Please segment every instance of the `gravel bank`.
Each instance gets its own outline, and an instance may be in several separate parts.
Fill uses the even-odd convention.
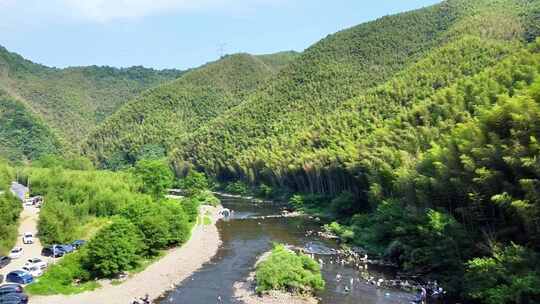
[[[246,304],[285,304],[283,303],[292,304],[317,304],[318,300],[313,297],[303,297],[279,291],[273,291],[267,294],[260,296],[255,292],[256,285],[255,280],[255,274],[253,271],[245,281],[237,282],[233,285],[235,298]]]

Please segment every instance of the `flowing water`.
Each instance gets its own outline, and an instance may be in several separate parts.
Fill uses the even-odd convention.
[[[322,240],[315,234],[307,237],[306,232],[320,230],[319,224],[307,218],[269,218],[261,219],[260,216],[274,215],[279,214],[279,208],[270,204],[256,204],[251,201],[233,198],[221,198],[223,207],[235,210],[231,219],[218,221],[217,225],[223,242],[216,256],[190,277],[183,281],[179,286],[164,297],[159,303],[190,304],[242,303],[234,298],[233,283],[244,280],[253,270],[255,262],[260,255],[270,250],[274,242],[312,249],[316,253],[315,258],[323,261],[322,273],[326,282],[326,289],[317,295],[323,304],[381,304],[408,303],[413,296],[400,291],[377,288],[361,279],[361,273],[351,267],[334,262],[336,257],[331,254],[331,248],[337,248],[335,242]],[[387,273],[370,270],[370,275],[383,278]],[[335,280],[338,273],[343,278],[339,281]],[[217,301],[220,296],[221,302]]]

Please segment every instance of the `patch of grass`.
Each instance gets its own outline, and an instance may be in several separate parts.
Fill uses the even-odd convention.
[[[103,228],[108,225],[112,222],[110,218],[102,217],[93,217],[86,221],[84,225],[78,227],[75,234],[76,239],[89,240],[99,231]]]
[[[51,295],[60,294],[67,295],[76,294],[97,289],[101,285],[96,281],[89,281],[90,274],[84,270],[81,264],[81,258],[84,253],[80,251],[66,256],[59,262],[48,269],[43,276],[38,279],[35,283],[29,285],[25,289],[30,295]],[[75,283],[79,281],[82,283]]]
[[[212,223],[212,221],[210,217],[208,216],[204,216],[203,221],[203,225],[211,225]]]

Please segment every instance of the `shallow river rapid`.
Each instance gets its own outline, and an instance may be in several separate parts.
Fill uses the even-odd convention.
[[[321,259],[324,263],[322,270],[326,283],[325,291],[317,294],[323,304],[381,304],[408,303],[413,296],[400,291],[377,288],[361,279],[361,273],[351,267],[329,261],[335,260],[335,256],[323,254],[331,248],[338,248],[334,241],[321,240],[316,234],[306,237],[306,231],[312,230],[316,231],[320,229],[318,224],[307,218],[270,218],[260,219],[255,217],[279,214],[279,208],[270,204],[256,204],[250,201],[236,198],[221,198],[223,207],[234,210],[232,218],[228,220],[222,220],[217,223],[223,243],[217,254],[212,260],[166,295],[159,303],[189,304],[242,303],[234,298],[233,284],[238,281],[244,280],[253,269],[255,262],[260,255],[271,249],[273,242],[283,243],[304,248],[310,247],[320,254],[314,254],[317,260]],[[377,277],[384,277],[386,272],[370,269],[370,275]],[[336,278],[337,273],[343,278],[338,282]],[[217,301],[220,296],[221,302]]]

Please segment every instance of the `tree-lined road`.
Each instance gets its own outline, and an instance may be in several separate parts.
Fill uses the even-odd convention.
[[[23,185],[13,182],[10,191],[19,198],[24,207],[20,215],[18,233],[16,247],[22,247],[23,249],[21,257],[12,260],[10,264],[0,270],[0,274],[5,275],[12,271],[21,269],[29,258],[40,258],[48,263],[52,263],[52,258],[41,257],[42,244],[37,236],[37,226],[39,215],[39,208],[32,206],[24,206],[24,201],[29,190],[28,188]],[[27,232],[32,233],[34,237],[34,241],[33,244],[23,244],[22,239],[23,235]]]
[[[37,231],[37,224],[39,216],[39,209],[32,206],[25,206],[20,216],[20,224],[19,226],[16,247],[23,247],[21,258],[13,259],[10,264],[0,270],[0,274],[5,275],[12,271],[21,269],[29,258],[40,258],[50,264],[52,262],[52,258],[41,257],[42,246],[40,240],[36,237]],[[25,232],[31,232],[34,236],[34,244],[23,244],[22,237]]]

